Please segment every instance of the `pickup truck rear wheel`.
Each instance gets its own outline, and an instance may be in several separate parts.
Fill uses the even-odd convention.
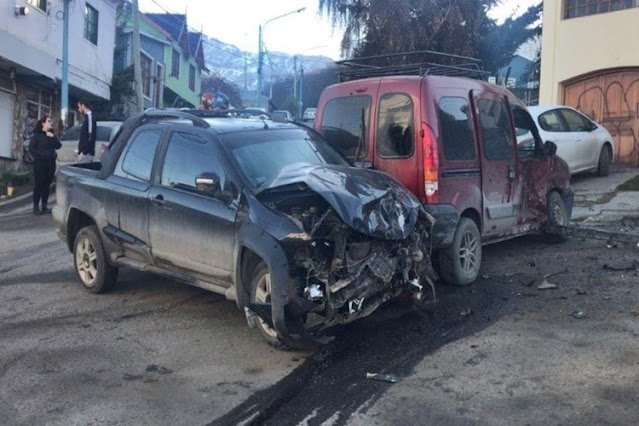
[[[481,266],[482,250],[480,233],[474,221],[463,216],[458,223],[452,243],[449,247],[445,248],[440,251],[440,272],[445,283],[462,286],[472,283],[477,278]]]
[[[256,266],[252,275],[251,284],[251,303],[266,304],[270,305],[271,301],[271,280],[269,271],[267,265],[261,260]],[[257,328],[263,339],[270,345],[281,350],[286,347],[279,339],[277,332],[265,321],[262,318],[258,317]]]
[[[108,263],[105,251],[96,226],[89,226],[81,229],[75,238],[73,250],[75,261],[75,267],[76,273],[82,285],[88,292],[96,294],[106,292],[112,289],[117,280],[118,272],[118,268],[112,266]]]

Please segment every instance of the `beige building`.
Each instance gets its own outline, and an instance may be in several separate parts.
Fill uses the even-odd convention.
[[[616,162],[639,166],[639,47],[639,0],[544,0],[543,29],[540,90],[540,104],[564,104],[577,108],[607,128],[614,137]]]

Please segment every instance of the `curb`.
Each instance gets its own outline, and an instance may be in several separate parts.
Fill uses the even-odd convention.
[[[0,201],[0,213],[3,213],[11,209],[17,205],[19,205],[25,201],[31,199],[33,196],[33,192],[30,192],[11,199],[7,201]],[[55,190],[55,182],[50,185],[50,193]]]

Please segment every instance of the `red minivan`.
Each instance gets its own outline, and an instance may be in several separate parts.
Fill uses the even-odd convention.
[[[425,208],[436,220],[433,238],[443,281],[464,286],[476,279],[481,265],[482,245],[529,233],[542,231],[548,223],[567,225],[572,211],[573,197],[568,166],[562,159],[555,155],[556,147],[552,142],[543,142],[532,119],[523,103],[505,88],[469,78],[438,76],[390,76],[362,79],[335,84],[324,89],[320,98],[314,128],[356,165],[382,170],[396,178],[419,198]]]

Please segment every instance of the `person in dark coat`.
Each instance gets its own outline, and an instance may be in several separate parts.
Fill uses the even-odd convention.
[[[44,116],[36,122],[33,135],[29,144],[29,150],[33,155],[35,160],[33,165],[34,169],[33,210],[34,215],[48,214],[52,211],[47,208],[49,193],[49,189],[54,177],[56,167],[57,149],[61,148],[61,143],[52,132],[52,119],[48,116]]]
[[[81,127],[80,136],[78,146],[78,155],[77,162],[92,162],[95,154],[95,148],[97,132],[97,121],[89,106],[88,102],[85,100],[80,100],[78,103],[78,111],[84,115],[85,117]]]

